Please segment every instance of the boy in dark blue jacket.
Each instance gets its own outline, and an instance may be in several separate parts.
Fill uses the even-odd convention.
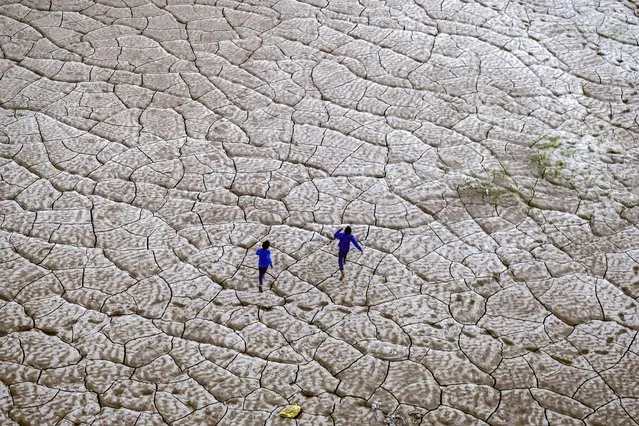
[[[364,252],[362,248],[358,243],[354,236],[351,234],[352,232],[351,228],[347,226],[342,233],[342,229],[338,230],[334,235],[335,238],[339,240],[338,246],[339,250],[338,257],[338,266],[341,273],[340,280],[344,280],[344,270],[343,270],[347,255],[350,249],[351,242],[360,252]]]
[[[273,266],[270,255],[270,243],[268,240],[262,243],[262,248],[257,250],[256,253],[258,256],[259,284],[259,292],[262,293],[263,291],[262,285],[264,276],[269,266],[272,268]]]

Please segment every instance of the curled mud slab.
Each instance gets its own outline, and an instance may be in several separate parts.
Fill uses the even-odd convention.
[[[398,2],[186,1],[159,0],[0,1],[0,425],[294,424],[277,413],[290,402],[303,408],[298,425],[630,425],[639,423],[639,15],[634,0],[569,2],[437,1]],[[366,250],[349,254],[345,281],[339,281],[333,232],[349,223]],[[271,241],[274,268],[268,271],[264,293],[258,293],[255,250],[265,238]]]

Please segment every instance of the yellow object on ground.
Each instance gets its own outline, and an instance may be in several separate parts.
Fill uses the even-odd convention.
[[[291,404],[284,408],[279,414],[281,417],[290,418],[295,418],[301,411],[301,407],[295,404]]]

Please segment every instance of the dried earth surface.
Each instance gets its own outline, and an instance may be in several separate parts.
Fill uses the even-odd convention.
[[[457,1],[353,1],[1,0],[0,9],[0,425],[387,425],[638,425],[639,418],[639,19],[635,0]],[[338,280],[334,231],[349,223],[366,249],[350,253],[344,282]],[[274,262],[263,294],[257,292],[256,248],[267,238],[271,242]],[[279,418],[279,410],[295,401],[304,409],[297,421]]]

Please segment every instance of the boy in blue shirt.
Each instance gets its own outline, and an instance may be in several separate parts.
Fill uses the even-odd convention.
[[[351,242],[360,252],[364,252],[362,248],[358,243],[354,236],[351,234],[352,232],[351,228],[347,226],[342,233],[342,229],[338,230],[334,235],[335,238],[339,240],[338,246],[339,250],[338,257],[338,266],[341,273],[340,280],[344,280],[344,270],[343,270],[347,255],[350,249]]]
[[[257,250],[256,253],[258,256],[259,284],[259,292],[262,293],[263,291],[262,285],[264,276],[269,266],[272,268],[273,266],[270,255],[271,254],[269,249],[270,243],[268,240],[262,243],[262,248]]]

